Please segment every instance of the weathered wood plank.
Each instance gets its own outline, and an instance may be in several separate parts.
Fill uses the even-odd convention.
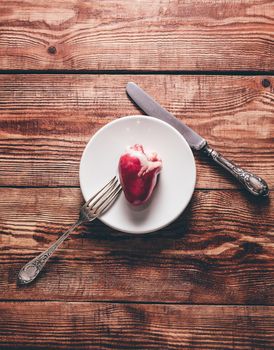
[[[132,80],[138,83],[154,96],[169,110],[207,138],[210,143],[225,155],[240,165],[264,177],[272,188],[274,183],[273,169],[274,165],[274,144],[273,140],[274,128],[273,119],[274,105],[273,80],[271,76],[267,78],[271,86],[263,87],[261,77],[219,76],[208,76],[140,75],[136,76],[96,75],[1,75],[0,83],[0,186],[22,186],[78,186],[78,173],[80,157],[87,141],[101,127],[117,117],[141,113],[126,96],[125,86],[128,81]],[[197,155],[197,188],[235,188],[239,185],[216,166],[209,165],[205,157]]]
[[[214,1],[208,0],[201,0],[179,2],[175,0],[110,1],[58,0],[51,3],[40,0],[33,2],[26,0],[17,1],[8,0],[0,2],[0,69],[75,69],[108,70],[113,69],[146,70],[248,70],[266,71],[274,69],[273,55],[274,51],[273,40],[274,36],[273,26],[274,14],[273,1],[269,0]]]
[[[2,188],[0,192],[0,210],[1,216],[0,233],[0,299],[19,300],[101,300],[154,301],[219,304],[274,304],[274,218],[273,201],[259,203],[243,193],[235,191],[196,191],[188,210],[174,223],[157,234],[152,234],[140,237],[120,234],[98,222],[80,228],[63,246],[47,265],[43,275],[32,285],[26,287],[16,286],[16,276],[22,265],[35,256],[55,240],[59,232],[63,231],[76,219],[81,200],[80,190],[75,188],[17,189]]]
[[[97,303],[83,302],[79,303],[71,302],[27,302],[23,303],[9,302],[0,304],[0,347],[12,349],[105,349],[113,348],[118,349],[273,349],[274,343],[274,307],[229,306],[224,307],[212,306],[154,305]]]

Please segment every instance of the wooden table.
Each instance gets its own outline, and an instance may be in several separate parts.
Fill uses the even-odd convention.
[[[0,349],[7,349],[233,349],[274,349],[274,221],[273,200],[258,200],[245,192],[230,176],[197,154],[197,182],[193,199],[184,214],[171,225],[154,234],[135,237],[115,232],[98,221],[90,225],[80,227],[51,260],[41,277],[32,285],[21,287],[16,284],[17,274],[22,265],[42,251],[76,219],[82,199],[78,181],[79,161],[86,143],[95,132],[107,123],[122,116],[141,113],[126,96],[125,86],[128,81],[136,81],[169,110],[207,138],[218,150],[244,167],[264,177],[272,190],[274,177],[273,137],[274,87],[274,8],[272,0],[209,0],[177,1],[173,0],[107,1],[94,0],[16,1],[0,1],[0,192]]]

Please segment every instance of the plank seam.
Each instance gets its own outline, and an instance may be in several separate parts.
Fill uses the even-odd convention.
[[[206,307],[251,307],[274,307],[274,304],[211,304],[207,303],[203,304],[197,303],[189,303],[173,302],[151,301],[142,301],[110,300],[78,300],[56,299],[52,300],[46,299],[38,299],[34,300],[30,299],[0,299],[0,303],[12,303],[10,302],[19,303],[29,302],[38,303],[42,302],[47,303],[81,303],[104,304],[119,304],[117,305],[124,304],[129,304],[152,305],[174,305],[185,306]]]
[[[198,70],[163,70],[159,71],[149,70],[92,70],[82,69],[76,70],[52,69],[44,70],[36,69],[26,70],[16,69],[6,70],[0,69],[0,74],[6,75],[9,74],[75,74],[98,75],[209,75],[216,76],[214,75],[237,76],[274,76],[274,70],[264,71],[240,70],[229,70],[225,71],[211,70],[206,70],[202,71]]]

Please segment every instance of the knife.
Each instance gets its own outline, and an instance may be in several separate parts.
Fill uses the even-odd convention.
[[[126,91],[133,101],[148,115],[160,119],[170,124],[182,134],[192,149],[203,152],[210,158],[229,172],[251,193],[256,196],[265,197],[270,193],[266,182],[261,178],[239,167],[209,146],[206,140],[166,110],[136,84],[132,82],[129,82],[126,87]]]

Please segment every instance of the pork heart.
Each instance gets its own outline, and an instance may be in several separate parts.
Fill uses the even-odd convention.
[[[136,206],[141,205],[147,202],[151,196],[157,181],[157,176],[160,172],[162,167],[162,162],[156,153],[147,154],[145,153],[142,145],[136,144],[136,145],[128,147],[126,153],[121,156],[119,162],[119,175],[121,184],[126,198],[131,204]]]

